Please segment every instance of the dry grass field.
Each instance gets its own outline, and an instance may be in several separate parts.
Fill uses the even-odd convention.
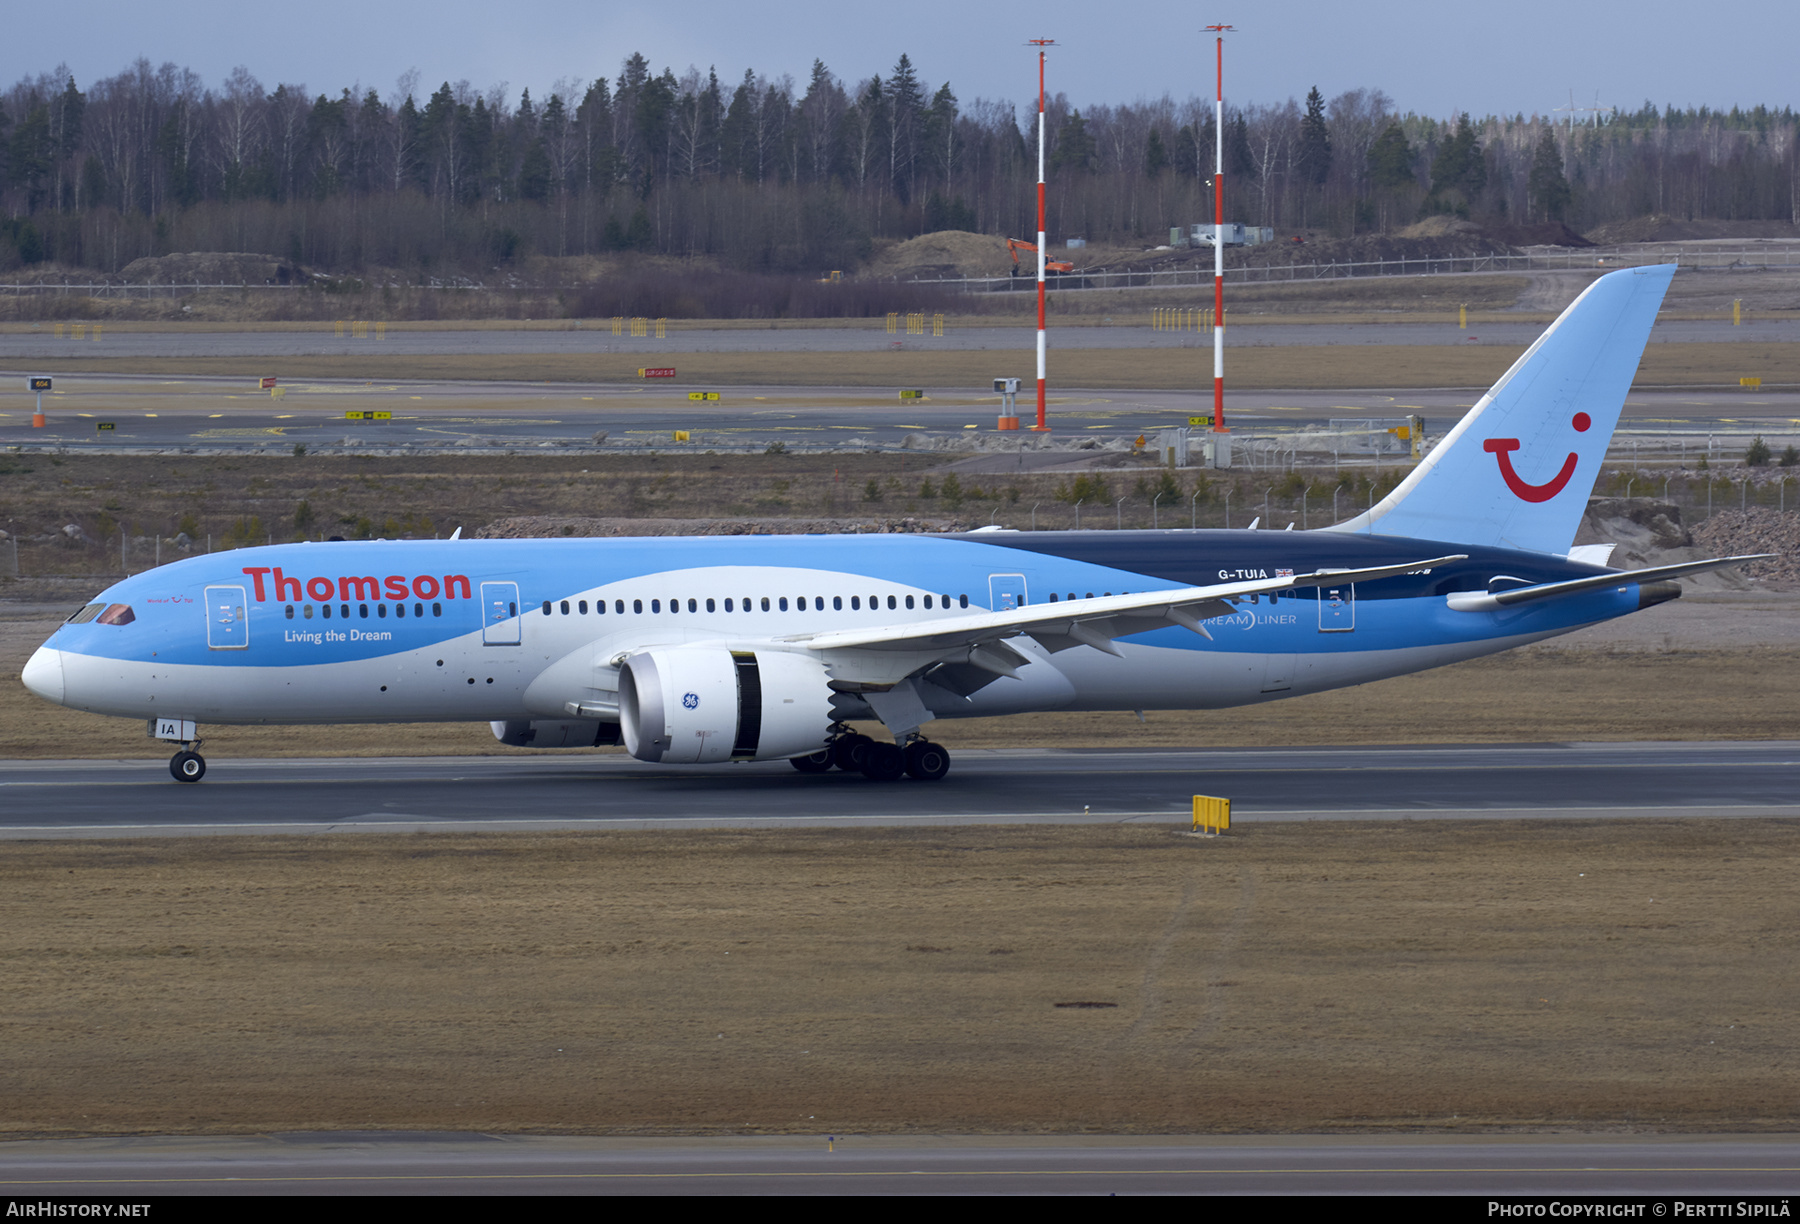
[[[817,386],[970,388],[988,386],[997,375],[1035,379],[1032,351],[930,351],[928,339],[905,351],[890,351],[885,334],[871,334],[867,353],[704,352],[679,355],[680,384],[707,386]],[[1242,347],[1231,352],[1232,385],[1240,389],[1323,389],[1487,387],[1519,356],[1523,346],[1347,346]],[[384,355],[378,352],[354,357],[283,357],[282,377],[384,380],[479,380],[639,384],[643,354],[476,356]],[[1756,370],[1767,385],[1800,382],[1800,351],[1791,344],[1743,342],[1730,344],[1670,343],[1651,347],[1640,370],[1637,386],[1735,384],[1745,371]],[[1061,386],[1154,389],[1191,387],[1210,367],[1210,349],[1064,349],[1055,354],[1055,382]],[[58,373],[83,373],[252,377],[261,372],[237,358],[68,358],[58,358]]]
[[[1799,1081],[1800,1020],[1790,998],[1800,962],[1800,824],[1750,820],[1249,825],[1212,842],[1141,827],[652,834],[366,836],[17,844],[0,857],[0,969],[6,977],[0,1131],[8,1136],[377,1128],[556,1132],[1160,1132],[1484,1129],[1791,1130]]]

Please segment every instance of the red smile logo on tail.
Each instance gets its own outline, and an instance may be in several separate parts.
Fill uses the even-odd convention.
[[[1517,450],[1521,445],[1518,439],[1486,439],[1483,444],[1484,450],[1496,455],[1500,472],[1509,489],[1522,500],[1533,503],[1546,502],[1560,493],[1574,474],[1579,457],[1573,452],[1569,453],[1557,474],[1549,481],[1540,485],[1533,485],[1523,480],[1513,467],[1510,452]],[[1577,412],[1571,421],[1577,432],[1584,432],[1591,427],[1591,418],[1584,412]]]

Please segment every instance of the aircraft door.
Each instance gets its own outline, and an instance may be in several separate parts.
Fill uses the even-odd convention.
[[[991,574],[990,579],[990,606],[993,611],[1010,611],[1028,604],[1026,578],[1021,574]]]
[[[247,602],[244,588],[240,586],[207,586],[204,591],[207,620],[207,643],[210,649],[245,649],[248,644]]]
[[[1319,621],[1318,626],[1320,632],[1352,632],[1355,627],[1354,583],[1335,587],[1317,587]]]
[[[519,614],[519,596],[517,583],[509,582],[482,582],[480,588],[483,616],[482,645],[519,645],[521,641],[521,618]]]

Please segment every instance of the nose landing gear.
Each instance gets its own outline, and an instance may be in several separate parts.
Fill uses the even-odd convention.
[[[175,716],[167,717],[159,716],[148,720],[146,731],[151,738],[178,745],[179,749],[171,759],[169,765],[172,778],[181,783],[197,783],[205,776],[206,763],[198,751],[202,742],[198,734],[198,721]]]

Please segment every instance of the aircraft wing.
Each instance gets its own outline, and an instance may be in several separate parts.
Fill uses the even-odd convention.
[[[1669,579],[1758,560],[1771,559],[1775,554],[1757,554],[1676,564],[1639,570],[1621,571],[1584,578],[1505,589],[1497,592],[1457,592],[1447,596],[1448,607],[1458,611],[1491,611],[1548,598],[1632,583],[1641,583]]]
[[[1011,676],[1030,659],[1005,645],[1005,638],[1029,636],[1050,653],[1083,645],[1119,656],[1112,639],[1175,625],[1209,637],[1203,621],[1237,612],[1233,599],[1283,590],[1364,582],[1429,569],[1466,558],[1461,554],[1373,568],[1315,573],[1022,606],[1017,608],[853,630],[833,630],[779,639],[825,656],[842,688],[889,686],[924,667],[939,663],[968,664],[992,677]]]

